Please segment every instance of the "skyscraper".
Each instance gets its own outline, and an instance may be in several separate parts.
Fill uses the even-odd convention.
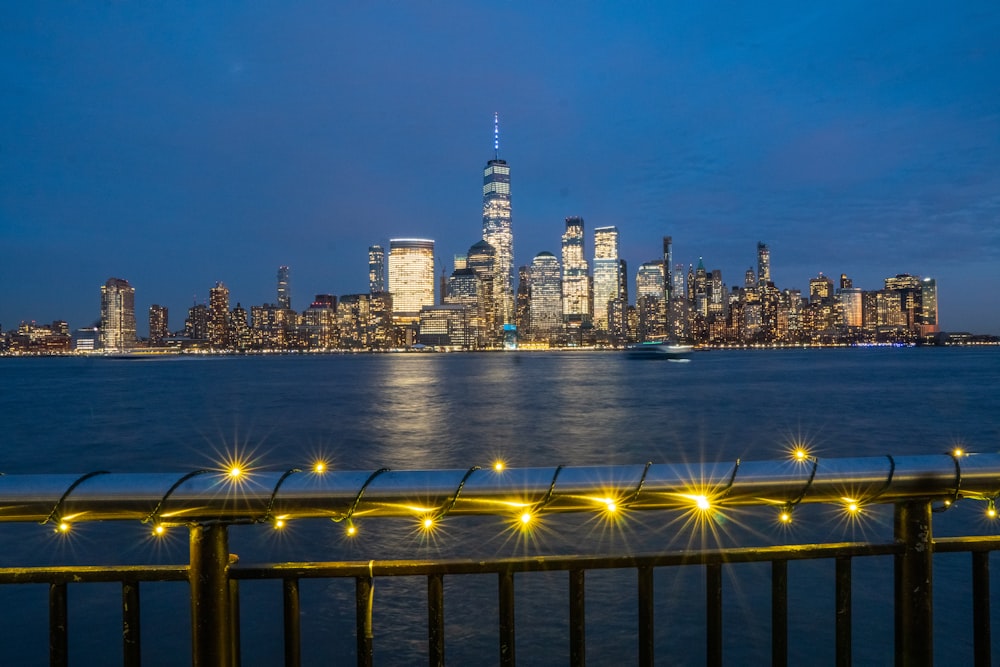
[[[291,299],[289,275],[289,266],[279,266],[277,274],[277,304],[280,308],[287,309],[291,309]]]
[[[758,242],[757,247],[757,284],[763,286],[771,282],[770,261],[770,252],[768,246],[762,242]]]
[[[374,245],[369,247],[369,290],[371,294],[385,292],[385,255],[384,248],[380,245]]]
[[[391,239],[388,263],[388,285],[392,300],[392,310],[393,320],[397,323],[413,323],[418,322],[421,308],[434,305],[434,241],[425,239]]]
[[[133,347],[136,340],[136,326],[134,308],[134,289],[127,280],[116,278],[109,278],[101,288],[101,345],[105,350],[114,351],[123,351]]]
[[[169,335],[168,326],[168,308],[157,304],[152,304],[149,309],[149,342],[151,346],[162,346]]]
[[[562,257],[563,279],[562,285],[563,301],[563,316],[565,322],[574,322],[578,325],[591,322],[589,266],[584,254],[584,220],[580,217],[566,217],[566,230],[562,237]]]
[[[225,348],[229,346],[229,289],[221,282],[217,282],[215,286],[210,289],[209,302],[210,319],[209,324],[209,340],[214,348]]]
[[[496,250],[496,260],[494,286],[494,299],[497,312],[497,325],[512,324],[514,320],[513,291],[513,241],[511,221],[510,180],[510,169],[506,161],[499,158],[499,142],[498,115],[495,113],[494,140],[494,158],[489,160],[484,170],[483,201],[483,239]]]
[[[559,261],[551,252],[541,252],[534,258],[530,270],[529,307],[530,335],[536,340],[548,340],[551,335],[559,333],[562,328],[561,286]]]
[[[594,295],[593,318],[594,328],[598,330],[608,330],[608,302],[619,297],[619,237],[617,228],[613,226],[594,228],[594,272],[593,291]]]

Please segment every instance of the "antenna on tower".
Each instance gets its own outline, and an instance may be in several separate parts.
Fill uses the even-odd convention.
[[[498,112],[495,112],[494,137],[495,159],[499,159],[499,129]]]

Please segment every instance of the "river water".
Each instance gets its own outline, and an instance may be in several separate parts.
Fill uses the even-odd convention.
[[[511,466],[603,465],[682,462],[696,471],[700,462],[783,458],[793,443],[804,441],[819,458],[943,453],[958,444],[971,451],[997,451],[1000,440],[1000,348],[876,348],[703,352],[687,363],[629,359],[612,352],[330,355],[182,357],[142,360],[83,358],[0,359],[1,471],[5,473],[182,472],[213,466],[232,452],[270,470],[304,467],[319,456],[340,470],[467,468],[502,458]],[[309,521],[276,536],[262,526],[232,528],[231,548],[245,562],[502,556],[572,553],[617,553],[684,548],[692,544],[769,544],[782,541],[891,540],[891,512],[876,510],[861,525],[830,519],[829,509],[809,506],[791,530],[778,529],[769,515],[730,517],[718,534],[694,535],[673,517],[650,511],[614,531],[595,526],[592,517],[551,516],[530,540],[511,532],[496,518],[457,518],[431,540],[401,520],[369,520],[354,540],[329,521]],[[3,525],[0,566],[78,563],[183,563],[189,555],[183,531],[161,543],[148,539],[145,525],[84,525],[66,540],[39,526]],[[704,587],[701,567],[656,570],[658,664],[704,663]],[[518,664],[567,663],[566,574],[519,575],[517,582]],[[831,664],[833,644],[833,562],[793,563],[790,567],[790,664]],[[635,573],[630,571],[587,574],[589,665],[635,663]],[[495,577],[446,578],[446,648],[449,664],[497,664]],[[766,564],[725,567],[726,663],[763,665],[769,661],[769,568]],[[376,664],[426,664],[425,581],[377,580],[374,624]],[[303,582],[304,663],[353,662],[353,582]],[[892,662],[891,559],[855,560],[855,664],[888,664]],[[118,585],[70,587],[70,650],[80,664],[119,663]],[[972,662],[967,556],[939,556],[935,566],[935,646],[940,665]],[[187,592],[182,584],[156,584],[143,587],[144,665],[190,664]],[[10,664],[44,664],[47,658],[47,604],[44,586],[9,586],[0,591],[7,631],[16,638]],[[281,664],[280,583],[245,584],[242,596],[244,665]],[[963,505],[934,519],[937,535],[994,531],[980,520],[981,509]]]

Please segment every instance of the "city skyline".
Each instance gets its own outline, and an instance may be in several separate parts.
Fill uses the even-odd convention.
[[[631,282],[639,266],[657,258],[661,237],[672,236],[674,262],[719,268],[729,286],[758,260],[753,247],[761,238],[771,247],[775,284],[804,289],[810,276],[846,274],[872,290],[896,272],[933,277],[938,282],[942,330],[1000,334],[1000,294],[991,287],[1000,276],[1000,160],[999,13],[989,2],[962,5],[800,7],[791,3],[718,12],[692,7],[535,7],[514,2],[499,13],[490,5],[442,3],[430,9],[304,5],[289,9],[5,6],[0,24],[0,75],[10,92],[0,103],[8,132],[0,158],[4,176],[0,200],[0,323],[7,331],[23,320],[87,325],[100,318],[95,290],[113,275],[135,287],[138,313],[156,303],[180,314],[222,280],[243,305],[274,301],[274,266],[291,266],[294,306],[301,310],[314,294],[367,292],[367,247],[401,237],[435,238],[437,258],[447,263],[482,237],[481,168],[498,155],[490,141],[497,111],[503,124],[502,155],[511,164],[514,272],[545,250],[560,257],[559,230],[567,216],[582,216],[590,229],[617,226]],[[491,24],[508,44],[485,49],[479,30]]]

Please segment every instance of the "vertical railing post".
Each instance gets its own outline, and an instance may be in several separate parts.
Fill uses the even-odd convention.
[[[972,566],[974,645],[974,664],[978,667],[987,667],[992,664],[991,659],[990,597],[989,551],[973,551],[972,556]]]
[[[356,631],[357,663],[358,667],[370,667],[373,663],[373,630],[372,626],[373,582],[373,576],[356,576]]]
[[[836,560],[835,573],[835,594],[836,616],[835,628],[836,658],[835,664],[839,667],[849,667],[852,663],[852,558],[848,556],[838,556]]]
[[[586,664],[585,603],[585,570],[579,569],[569,570],[569,611],[570,665],[577,667],[582,667]]]
[[[189,578],[191,590],[192,625],[192,662],[195,667],[228,667],[233,664],[232,623],[229,577],[230,558],[228,550],[228,532],[225,523],[193,524],[190,529],[190,569]]]
[[[723,623],[722,600],[722,565],[718,562],[711,562],[706,565],[706,664],[712,666],[722,666],[722,652],[723,640],[722,627]]]
[[[123,664],[127,667],[137,667],[141,666],[140,619],[140,604],[139,585],[137,581],[123,581],[122,586]]]
[[[67,583],[51,583],[49,590],[49,644],[50,666],[55,667],[68,665],[68,644]]]
[[[442,574],[430,574],[427,581],[428,585],[428,636],[429,664],[434,666],[441,667],[445,665],[444,653],[445,649],[444,628],[444,583]]]
[[[297,578],[283,579],[283,614],[284,636],[284,651],[285,667],[299,667],[301,663],[301,636],[300,613],[299,582]]]
[[[654,580],[652,567],[638,567],[638,574],[638,664],[642,667],[652,667],[654,663],[654,650],[655,646],[654,623]]]
[[[499,573],[498,591],[499,601],[500,667],[514,667],[515,663],[514,588],[513,571],[505,569]]]
[[[932,589],[933,549],[931,522],[931,504],[926,499],[896,503],[894,514],[894,534],[896,543],[902,546],[902,553],[895,557],[895,664],[899,667],[930,667],[933,663],[933,620]]]
[[[788,560],[773,560],[771,564],[771,629],[772,667],[785,667],[788,663],[788,643],[787,620],[788,603],[787,592],[787,580]]]

